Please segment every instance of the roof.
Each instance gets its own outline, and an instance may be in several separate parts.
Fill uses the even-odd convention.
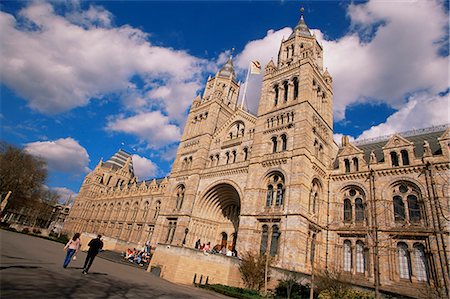
[[[312,35],[304,19],[303,15],[301,15],[301,17],[298,23],[291,34],[288,39],[289,39],[297,35],[303,36],[306,37],[312,37]]]
[[[235,74],[232,58],[230,57],[225,65],[219,70],[218,75],[219,77],[230,78],[230,74],[232,79],[235,79]]]
[[[115,170],[119,169],[124,167],[129,157],[130,160],[129,169],[129,170],[134,173],[133,162],[131,154],[122,149],[119,149],[109,160],[104,163],[105,166],[108,166]]]
[[[445,125],[443,126],[433,127],[424,129],[404,132],[398,134],[413,143],[415,157],[422,157],[424,152],[423,144],[425,140],[429,143],[433,155],[438,155],[442,154],[442,150],[440,146],[438,138],[442,136],[449,125]],[[365,160],[368,164],[370,161],[370,155],[372,151],[376,154],[377,162],[384,162],[383,148],[393,135],[367,140],[363,140],[351,143],[363,151]],[[334,163],[334,169],[337,169],[339,164],[337,158]],[[343,151],[343,147],[339,148],[338,155]]]

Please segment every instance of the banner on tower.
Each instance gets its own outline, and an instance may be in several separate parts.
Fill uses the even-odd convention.
[[[256,61],[251,61],[250,66],[250,73],[253,74],[260,74],[261,72],[261,66],[260,62],[255,60]]]

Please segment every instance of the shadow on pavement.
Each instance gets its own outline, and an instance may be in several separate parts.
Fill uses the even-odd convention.
[[[30,269],[43,268],[38,266],[33,266],[17,265],[13,265],[9,266],[2,266],[1,265],[0,270],[3,270],[13,268]]]

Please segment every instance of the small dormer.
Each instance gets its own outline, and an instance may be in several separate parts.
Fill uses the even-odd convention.
[[[438,139],[442,151],[442,155],[447,158],[450,157],[450,128],[447,128],[445,131]]]
[[[342,149],[338,154],[339,168],[341,172],[350,173],[355,173],[360,171],[365,168],[366,164],[364,157],[364,152],[356,146],[350,143],[348,136],[342,136]]]
[[[383,147],[383,151],[385,159],[385,163],[388,163],[391,167],[405,166],[410,165],[411,161],[415,159],[414,150],[414,144],[398,134],[394,134]]]

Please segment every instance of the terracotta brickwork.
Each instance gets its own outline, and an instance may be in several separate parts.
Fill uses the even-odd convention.
[[[159,245],[152,263],[161,265],[163,277],[176,282],[192,283],[193,273],[202,273],[217,282],[240,285],[235,259],[215,255],[207,256],[191,250],[198,239],[241,253],[247,251],[268,252],[275,257],[274,267],[307,275],[317,270],[339,271],[353,284],[371,287],[378,279],[381,289],[422,298],[420,290],[438,288],[449,293],[449,232],[450,228],[449,169],[450,129],[444,126],[353,143],[345,136],[339,146],[333,139],[333,78],[323,66],[323,49],[306,25],[302,17],[290,37],[281,41],[278,59],[266,64],[257,116],[241,109],[238,97],[241,83],[236,81],[232,58],[212,77],[207,80],[204,93],[193,100],[170,176],[163,179],[141,182],[133,174],[131,156],[122,150],[108,161],[100,163],[85,179],[66,223],[66,231],[100,234],[107,236],[111,248],[140,247],[147,241]]]

